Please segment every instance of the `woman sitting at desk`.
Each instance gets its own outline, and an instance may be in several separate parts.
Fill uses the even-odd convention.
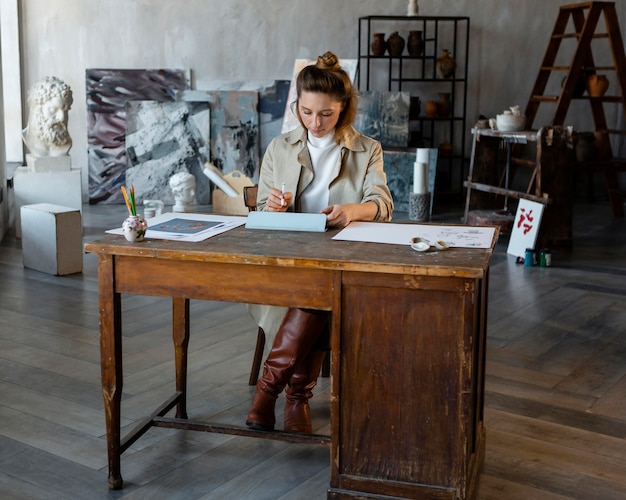
[[[296,79],[297,97],[294,108],[302,127],[275,138],[268,147],[261,166],[257,204],[257,209],[273,212],[289,211],[326,214],[327,226],[344,227],[352,221],[390,221],[394,205],[383,168],[383,155],[380,143],[357,132],[352,125],[357,113],[357,91],[333,53],[328,52],[318,58],[316,63],[301,70]],[[316,384],[325,354],[319,344],[328,341],[323,334],[328,328],[330,312],[289,308],[285,315],[282,307],[272,311],[284,315],[265,363],[262,377],[257,381],[256,392],[246,423],[252,429],[273,430],[275,425],[275,404],[278,396],[287,386],[283,428],[288,432],[312,433],[308,401]]]

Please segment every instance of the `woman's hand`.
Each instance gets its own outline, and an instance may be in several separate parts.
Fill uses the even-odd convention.
[[[268,194],[265,210],[269,212],[286,212],[293,199],[293,194],[290,192],[282,193],[280,189],[276,188],[271,188]]]
[[[343,228],[353,221],[373,221],[378,213],[378,206],[375,202],[369,201],[365,203],[342,204],[330,205],[320,212],[327,215],[327,225],[334,227]]]

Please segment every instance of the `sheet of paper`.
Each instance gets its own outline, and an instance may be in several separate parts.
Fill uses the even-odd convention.
[[[217,235],[245,224],[247,218],[242,216],[225,216],[209,214],[185,213],[175,213],[169,212],[157,216],[153,218],[147,219],[148,229],[145,237],[149,238],[195,242],[203,241],[213,236]],[[123,235],[122,227],[106,231],[107,233]]]
[[[367,222],[353,222],[332,238],[339,240],[395,244],[404,245],[410,245],[412,237],[420,237],[426,239],[433,245],[439,240],[445,241],[449,247],[468,248],[490,248],[495,232],[495,228],[457,225],[413,224],[381,223]]]

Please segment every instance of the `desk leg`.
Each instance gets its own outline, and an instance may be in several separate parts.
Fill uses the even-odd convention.
[[[107,438],[108,462],[109,466],[108,487],[112,489],[121,489],[123,485],[123,480],[121,476],[120,463],[121,448],[120,443],[120,418],[122,387],[122,355],[121,332],[121,297],[119,293],[115,293],[114,262],[113,257],[108,255],[100,255],[98,268],[99,282],[100,332],[101,366],[102,389],[104,404]]]
[[[186,400],[187,376],[187,361],[189,337],[189,310],[190,304],[189,299],[181,298],[173,298],[172,302],[173,314],[173,338],[175,353],[176,381],[176,391],[181,393],[182,395],[177,404],[176,418],[180,418],[187,419]]]

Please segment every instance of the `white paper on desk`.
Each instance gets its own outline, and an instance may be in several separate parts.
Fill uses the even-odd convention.
[[[209,214],[185,213],[174,213],[168,212],[147,220],[148,228],[145,237],[148,238],[194,242],[202,241],[245,224],[247,217],[239,216],[225,216]],[[123,235],[123,231],[121,227],[115,229],[107,230],[106,233]]]
[[[413,224],[379,223],[371,222],[353,222],[332,238],[340,240],[407,245],[411,245],[411,239],[415,237],[426,238],[433,246],[436,241],[441,240],[447,243],[449,247],[468,248],[490,248],[495,234],[495,228],[457,225]]]

